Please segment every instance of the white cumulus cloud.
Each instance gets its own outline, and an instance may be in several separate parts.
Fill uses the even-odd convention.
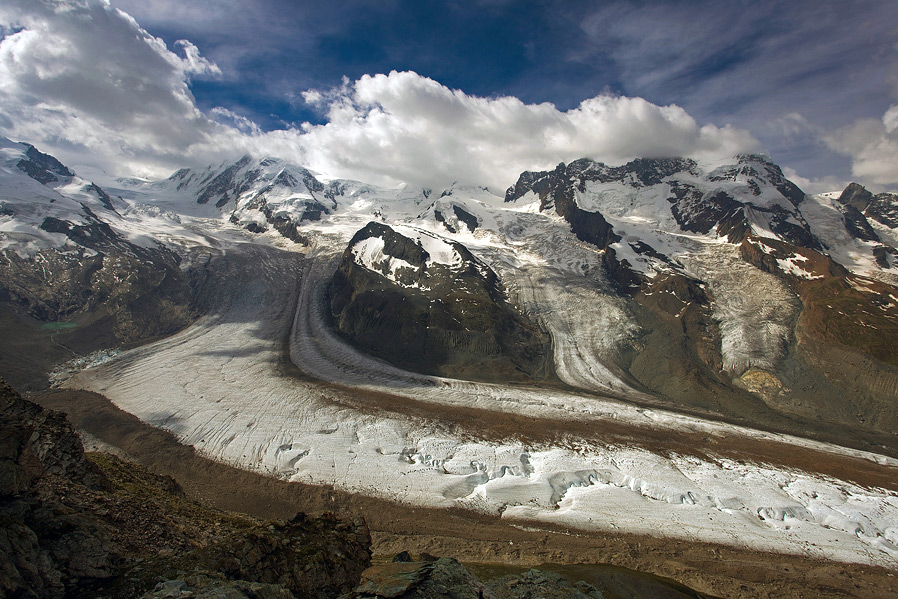
[[[221,76],[221,71],[218,66],[201,55],[196,45],[187,40],[181,39],[174,43],[175,47],[180,49],[184,52],[185,58],[176,65],[182,68],[185,74],[190,75],[204,75]]]
[[[892,105],[884,114],[882,119],[861,119],[827,137],[826,142],[833,150],[852,157],[852,173],[859,181],[888,186],[898,184],[898,105]]]
[[[305,127],[301,144],[311,167],[344,175],[386,178],[424,184],[447,184],[454,180],[485,183],[499,190],[513,182],[522,170],[549,168],[560,162],[587,156],[613,164],[641,156],[664,157],[687,155],[729,155],[758,148],[755,140],[745,131],[698,124],[680,106],[657,106],[639,98],[603,95],[586,100],[573,110],[561,111],[551,104],[526,104],[514,97],[481,98],[469,95],[412,72],[392,72],[388,75],[363,76],[352,85],[343,85],[340,93],[310,96],[319,102],[323,96],[329,98],[326,124]]]
[[[515,97],[474,97],[412,72],[367,75],[333,89],[299,91],[297,96],[326,113],[325,124],[264,132],[253,122],[225,107],[200,112],[189,87],[190,78],[222,76],[221,69],[188,40],[178,40],[172,49],[142,28],[133,18],[102,0],[7,0],[0,8],[0,26],[12,32],[0,41],[0,134],[34,143],[70,162],[97,166],[123,174],[164,174],[187,163],[207,163],[244,152],[285,158],[331,175],[388,183],[403,181],[434,187],[455,181],[488,185],[498,192],[515,181],[520,171],[546,168],[584,156],[614,164],[642,156],[728,156],[758,149],[758,142],[745,130],[699,124],[678,105],[658,106],[640,98],[600,95],[586,100],[571,110],[561,111],[551,104],[526,104]]]
[[[163,41],[143,30],[133,18],[100,0],[67,1],[6,0],[0,13],[4,25],[14,25],[18,31],[0,41],[0,125],[7,136],[55,149],[70,159],[79,153],[92,155],[84,160],[128,168],[145,169],[168,164],[194,144],[205,142],[219,133],[219,127],[197,109],[187,78],[218,75],[218,67],[201,56],[193,44],[186,42],[176,44],[183,57],[169,50]]]

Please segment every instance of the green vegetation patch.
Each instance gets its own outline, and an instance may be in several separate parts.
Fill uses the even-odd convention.
[[[40,328],[43,330],[53,331],[68,330],[76,328],[79,326],[77,323],[71,322],[58,321],[56,322],[51,322],[42,324]]]

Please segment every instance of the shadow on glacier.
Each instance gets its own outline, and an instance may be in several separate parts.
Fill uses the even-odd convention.
[[[302,277],[304,258],[301,254],[258,244],[243,244],[213,257],[204,267],[196,269],[191,275],[194,280],[194,305],[201,315],[197,325],[207,329],[236,324],[233,330],[236,342],[238,336],[247,335],[265,342],[286,338],[289,332],[296,300]],[[226,348],[212,352],[217,355],[228,353]]]
[[[216,362],[238,359],[259,359],[272,363],[290,360],[303,374],[322,381],[344,385],[373,385],[395,388],[431,388],[439,384],[436,378],[404,371],[378,359],[359,352],[333,331],[326,313],[328,284],[337,264],[333,255],[306,255],[258,244],[243,244],[213,257],[199,275],[195,290],[197,308],[202,314],[195,327],[195,333],[205,338],[197,355],[211,358]],[[300,328],[303,336],[301,356],[293,351]]]
[[[389,389],[431,389],[448,384],[444,378],[407,371],[361,351],[350,344],[333,328],[328,310],[328,286],[339,260],[340,253],[323,251],[304,254],[258,244],[242,244],[214,256],[205,266],[195,287],[196,305],[202,314],[192,333],[203,338],[196,355],[207,357],[217,364],[232,360],[260,360],[274,364],[288,360],[305,376],[332,384]]]

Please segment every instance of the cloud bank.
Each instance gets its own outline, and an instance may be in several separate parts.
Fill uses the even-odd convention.
[[[826,143],[835,151],[851,157],[852,174],[862,182],[870,182],[881,185],[889,185],[898,183],[898,105],[892,105],[884,114],[881,120],[871,119],[863,119],[839,130],[833,134],[825,137]]]
[[[512,183],[522,170],[546,168],[584,156],[615,164],[640,156],[728,156],[757,149],[759,143],[745,130],[699,124],[678,105],[659,106],[638,98],[599,94],[564,112],[549,104],[526,104],[515,97],[475,97],[412,72],[367,75],[332,90],[297,90],[299,95],[322,110],[326,123],[266,132],[227,107],[200,112],[189,87],[191,79],[222,77],[221,69],[188,40],[178,40],[172,48],[140,27],[132,17],[101,0],[11,0],[0,7],[0,24],[7,33],[0,43],[0,132],[8,137],[30,142],[57,153],[70,163],[97,166],[119,174],[165,174],[185,163],[203,164],[244,153],[282,157],[330,175],[387,183],[406,182],[434,187],[456,182],[488,185],[497,191]]]
[[[731,156],[740,151],[755,149],[757,144],[748,133],[727,127],[701,126],[681,108],[673,105],[660,107],[639,98],[602,95],[584,101],[576,108],[562,112],[549,103],[529,105],[513,97],[483,98],[468,95],[411,72],[392,72],[388,75],[365,76],[334,94],[324,94],[327,104],[327,124],[305,127],[301,138],[310,165],[314,168],[360,172],[371,177],[380,175],[423,184],[429,181],[450,182],[455,179],[486,183],[498,189],[513,182],[522,170],[553,167],[559,162],[586,156],[616,164],[640,156],[720,155]]]
[[[71,157],[81,153],[86,160],[130,168],[160,167],[197,142],[210,141],[221,129],[198,110],[188,85],[190,78],[221,75],[218,67],[201,57],[196,47],[185,39],[175,44],[183,57],[168,49],[163,41],[144,31],[132,18],[104,2],[92,0],[64,2],[12,0],[0,8],[1,23],[21,29],[0,41],[0,125],[7,136],[54,148]]]

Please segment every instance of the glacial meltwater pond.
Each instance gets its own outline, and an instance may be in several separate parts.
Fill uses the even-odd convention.
[[[41,330],[56,332],[56,331],[67,330],[73,329],[78,327],[78,323],[70,322],[59,321],[57,322],[53,322],[45,323],[40,326]]]

